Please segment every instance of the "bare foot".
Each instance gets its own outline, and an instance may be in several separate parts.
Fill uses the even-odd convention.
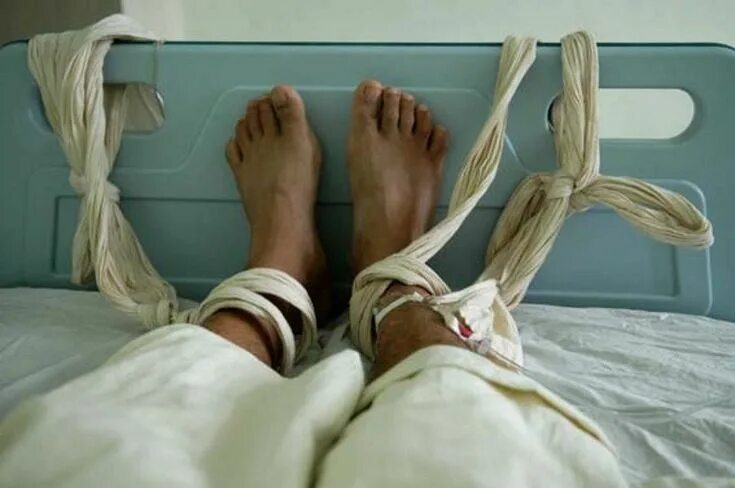
[[[321,157],[319,145],[308,123],[302,98],[291,86],[275,86],[269,94],[250,101],[245,116],[237,123],[235,136],[227,146],[227,159],[235,177],[251,229],[251,243],[248,267],[269,267],[284,271],[306,286],[311,291],[324,285],[326,264],[323,250],[317,234],[314,215],[314,209]]]
[[[355,90],[352,113],[352,126],[348,146],[348,155],[354,210],[353,260],[357,272],[377,261],[397,252],[426,231],[433,214],[440,188],[443,164],[448,144],[448,133],[443,127],[433,124],[429,108],[422,104],[416,105],[413,97],[394,88],[384,88],[377,81],[365,81]],[[440,316],[422,304],[409,303],[388,314],[379,328],[376,347],[377,353],[373,374],[378,376],[418,349],[436,344],[446,344],[461,346],[461,342],[443,324]],[[387,303],[404,294],[415,292],[427,294],[423,289],[394,283],[386,292],[381,301]]]
[[[351,128],[348,143],[348,162],[354,209],[353,263],[357,272],[377,261],[400,250],[426,231],[433,214],[440,187],[443,163],[448,143],[448,133],[443,127],[433,124],[431,113],[425,105],[416,103],[412,96],[395,88],[384,88],[378,81],[364,81],[356,89],[353,102]]]

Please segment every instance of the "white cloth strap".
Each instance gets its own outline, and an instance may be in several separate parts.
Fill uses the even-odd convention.
[[[283,355],[280,370],[286,372],[291,369],[295,360],[301,357],[316,338],[316,318],[313,305],[307,292],[299,282],[282,271],[266,268],[253,268],[232,276],[216,286],[198,308],[186,311],[188,315],[186,322],[202,323],[215,312],[224,309],[239,309],[271,324],[277,331],[283,345]],[[284,301],[298,310],[302,317],[302,332],[299,343],[295,344],[294,335],[288,322],[280,310],[265,296],[272,296]]]
[[[713,244],[711,223],[682,196],[636,179],[599,176],[599,142],[597,124],[598,61],[595,43],[587,33],[579,32],[562,39],[563,91],[552,110],[559,171],[530,175],[520,184],[508,202],[489,243],[485,267],[475,286],[451,294],[443,280],[425,264],[451,239],[494,180],[501,157],[509,104],[535,57],[535,39],[508,37],[502,48],[491,112],[466,160],[453,191],[447,217],[406,248],[362,271],[355,279],[350,306],[352,340],[370,357],[375,357],[371,310],[392,281],[421,286],[433,294],[436,307],[443,307],[449,315],[464,316],[483,299],[486,337],[500,338],[485,345],[501,356],[520,349],[518,330],[509,311],[519,303],[550,250],[567,216],[596,204],[606,204],[647,234],[666,243],[702,248]],[[104,110],[102,65],[113,38],[155,39],[127,16],[113,15],[84,30],[37,36],[29,43],[29,67],[39,86],[48,120],[57,135],[71,167],[70,183],[82,197],[77,233],[74,238],[72,279],[77,283],[95,277],[100,290],[116,307],[138,317],[151,327],[182,320],[202,321],[215,310],[234,306],[271,322],[280,331],[287,354],[284,365],[290,364],[315,336],[314,308],[304,288],[273,270],[254,270],[236,275],[214,289],[197,311],[179,311],[175,290],[155,271],[119,206],[120,191],[107,180],[120,145],[125,118],[125,92],[112,90],[109,115]],[[294,347],[282,315],[262,294],[275,295],[302,311],[304,330],[301,347]],[[515,363],[523,365],[519,352],[511,354]]]
[[[508,108],[512,97],[535,57],[535,43],[533,39],[509,37],[502,47],[491,113],[467,158],[453,191],[447,216],[429,231],[400,252],[374,264],[361,272],[355,279],[350,304],[351,331],[353,340],[369,358],[375,358],[371,311],[391,282],[396,281],[409,285],[421,286],[433,295],[445,295],[451,291],[442,279],[424,263],[434,255],[451,239],[494,179],[501,156]],[[499,334],[520,345],[517,329],[511,317],[507,313],[507,319],[494,324],[493,333]],[[494,302],[485,304],[487,308],[504,308],[496,295]]]
[[[403,295],[383,307],[374,309],[374,332],[377,336],[381,323],[388,314],[407,303],[420,303],[429,307],[442,317],[444,325],[451,330],[472,350],[480,354],[498,359],[502,364],[517,369],[523,368],[523,356],[520,344],[495,333],[492,327],[495,321],[495,314],[499,313],[499,320],[508,320],[509,315],[507,309],[487,306],[488,303],[494,303],[498,291],[494,280],[485,280],[459,292],[436,296],[424,296],[416,292]]]
[[[375,333],[377,334],[380,326],[385,317],[393,311],[407,303],[424,303],[424,296],[416,292],[414,292],[409,294],[403,295],[389,303],[381,309],[377,308],[373,310]]]
[[[70,166],[70,184],[81,197],[79,221],[73,244],[72,280],[77,284],[95,278],[100,292],[116,307],[140,319],[149,328],[176,322],[201,323],[218,310],[225,308],[240,309],[270,323],[277,329],[285,348],[281,370],[286,373],[293,363],[312,343],[316,334],[316,321],[313,306],[307,292],[296,280],[277,270],[256,269],[237,274],[217,286],[197,309],[180,311],[175,289],[161,277],[150,262],[119,205],[120,190],[108,180],[119,149],[126,115],[125,87],[103,88],[103,61],[114,38],[157,39],[133,20],[122,15],[112,15],[85,29],[57,34],[43,34],[30,39],[28,51],[29,67],[39,87],[47,118],[65,153]],[[296,307],[302,314],[303,332],[298,348],[286,320],[277,307],[262,295],[274,296]],[[104,97],[108,98],[109,113],[105,112]]]
[[[680,195],[639,180],[599,175],[599,141],[597,123],[598,62],[595,42],[588,33],[578,32],[562,39],[563,91],[553,109],[554,133],[559,169],[556,173],[530,174],[517,188],[508,202],[495,228],[487,250],[486,267],[474,285],[451,294],[446,284],[426,264],[453,236],[494,180],[501,157],[509,102],[535,58],[535,40],[508,37],[502,48],[491,112],[466,160],[453,191],[447,216],[433,228],[401,251],[365,269],[354,280],[350,312],[353,339],[369,357],[374,357],[374,338],[370,312],[392,281],[421,286],[435,295],[435,302],[446,308],[445,321],[457,316],[477,315],[476,306],[485,309],[476,319],[486,325],[475,327],[478,334],[491,340],[481,347],[522,366],[521,345],[517,327],[509,311],[519,304],[532,280],[545,260],[566,217],[596,204],[608,205],[635,226],[657,239],[670,244],[703,248],[713,243],[712,225],[696,207]],[[487,288],[479,296],[477,286]]]

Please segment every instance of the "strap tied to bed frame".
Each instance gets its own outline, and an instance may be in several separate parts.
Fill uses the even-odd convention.
[[[544,194],[548,200],[557,199],[568,199],[569,206],[571,212],[584,212],[593,205],[584,192],[584,188],[577,185],[574,178],[563,170],[559,170],[551,175],[541,179]]]
[[[72,171],[69,178],[69,183],[78,195],[84,197],[88,195],[91,191],[96,190],[101,191],[102,196],[106,199],[119,203],[120,189],[106,179],[100,186],[91,186],[88,182],[85,176],[84,176]]]
[[[519,334],[510,312],[522,299],[530,283],[547,256],[567,216],[598,204],[606,205],[644,232],[665,243],[702,248],[713,244],[711,224],[696,207],[680,195],[639,180],[600,175],[597,118],[598,65],[595,42],[583,31],[562,39],[563,92],[551,110],[559,171],[531,174],[520,183],[509,200],[495,228],[486,253],[485,268],[474,285],[454,293],[426,264],[453,236],[495,179],[502,152],[507,116],[512,97],[535,59],[535,40],[509,37],[502,47],[493,100],[493,108],[465,162],[452,193],[447,217],[403,250],[363,270],[354,281],[350,309],[352,340],[370,357],[374,357],[372,310],[392,281],[423,287],[433,295],[429,301],[450,317],[485,317],[489,323],[474,324],[477,330],[483,330],[501,346],[495,352],[516,366],[523,365]],[[305,289],[288,275],[272,269],[247,270],[220,283],[197,309],[179,311],[175,289],[160,276],[148,259],[119,205],[119,190],[107,180],[119,149],[125,118],[125,86],[103,90],[102,62],[114,38],[151,39],[155,38],[126,16],[113,15],[84,30],[37,36],[29,43],[29,67],[39,86],[47,117],[71,166],[70,184],[83,197],[74,241],[72,278],[76,283],[95,277],[101,293],[118,308],[139,318],[149,327],[180,321],[200,323],[221,308],[236,308],[274,325],[284,344],[284,372],[315,338],[314,308]],[[281,311],[263,295],[272,296],[294,305],[302,314],[304,330],[298,347]],[[481,301],[487,304],[487,314],[468,313]],[[109,113],[105,113],[104,98],[109,98]]]
[[[94,277],[101,293],[117,308],[138,318],[147,328],[178,322],[201,323],[222,308],[238,309],[272,325],[283,342],[282,372],[288,372],[295,360],[305,352],[316,336],[316,322],[313,306],[307,292],[297,281],[280,271],[272,269],[255,269],[236,274],[213,289],[199,307],[180,311],[175,289],[159,275],[146,255],[119,205],[120,190],[108,180],[118,152],[126,118],[126,92],[130,86],[119,85],[103,86],[103,62],[114,38],[149,40],[157,37],[124,15],[112,15],[85,29],[57,34],[42,34],[31,39],[28,50],[29,67],[38,84],[47,118],[65,153],[71,169],[69,183],[82,198],[79,213],[79,222],[73,243],[72,280],[81,284]],[[298,346],[286,319],[277,307],[263,295],[272,296],[294,306],[302,313],[303,330]]]
[[[491,324],[477,325],[473,332],[487,326],[488,337],[497,336],[502,347],[495,351],[497,356],[517,366],[522,366],[522,352],[517,327],[509,312],[521,302],[532,280],[544,262],[566,218],[571,214],[584,211],[597,204],[607,205],[636,227],[656,239],[670,244],[702,248],[710,246],[713,241],[711,224],[693,204],[678,194],[637,179],[599,175],[599,142],[597,118],[598,64],[596,44],[588,33],[579,32],[564,37],[561,48],[563,91],[552,110],[555,143],[559,168],[556,172],[531,174],[520,183],[508,201],[491,237],[486,255],[486,267],[474,285],[448,295],[449,287],[425,264],[455,233],[493,181],[501,157],[505,126],[510,100],[535,57],[535,42],[530,39],[508,38],[502,47],[492,110],[467,159],[454,188],[447,216],[433,228],[402,251],[365,269],[354,281],[350,312],[353,339],[369,357],[374,356],[374,331],[371,313],[378,299],[393,281],[424,288],[433,295],[443,295],[442,305],[458,317],[469,315],[461,309],[478,284],[490,282],[498,286],[487,286],[482,295],[492,313],[488,314]]]
[[[502,299],[511,309],[519,304],[532,280],[548,255],[567,217],[572,213],[584,211],[595,205],[607,206],[651,237],[669,244],[705,248],[713,243],[712,225],[693,204],[680,195],[647,182],[633,178],[601,175],[598,124],[598,62],[596,45],[590,34],[579,32],[563,38],[561,51],[563,91],[552,107],[552,122],[559,169],[554,173],[537,173],[527,176],[513,192],[494,230],[486,256],[486,269],[481,277],[498,279]]]
[[[477,287],[470,287],[450,295],[450,287],[425,263],[432,257],[451,239],[493,181],[496,174],[502,151],[508,109],[513,96],[535,58],[535,43],[534,39],[509,37],[505,42],[501,51],[492,110],[463,166],[452,194],[447,216],[439,223],[400,252],[374,264],[362,271],[355,279],[350,304],[351,334],[353,340],[369,358],[375,356],[374,343],[373,312],[380,297],[393,281],[424,288],[433,295],[451,297],[441,303],[445,308],[457,305],[455,312],[462,314],[461,304],[469,302],[468,297]],[[495,282],[483,287],[483,298],[488,308],[493,310],[492,332],[515,346],[509,353],[507,348],[497,352],[510,362],[522,366],[522,356],[517,328],[506,308],[499,298]]]

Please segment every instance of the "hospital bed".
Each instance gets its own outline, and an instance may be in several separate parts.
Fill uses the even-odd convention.
[[[665,475],[735,477],[735,325],[735,194],[730,187],[735,180],[735,56],[730,48],[716,45],[601,45],[600,50],[600,86],[607,88],[678,88],[691,95],[695,109],[690,127],[670,140],[602,140],[601,172],[642,178],[687,196],[713,223],[716,241],[708,251],[677,248],[648,239],[605,208],[570,217],[523,305],[514,312],[523,337],[528,373],[597,420],[618,447],[625,473],[632,482]],[[292,83],[302,94],[325,155],[316,213],[334,279],[335,311],[345,304],[351,278],[348,259],[351,227],[351,205],[344,158],[351,92],[360,79],[371,78],[406,89],[431,106],[437,119],[453,133],[438,218],[446,209],[452,185],[490,105],[500,45],[442,45],[203,43],[116,43],[106,61],[105,76],[109,83],[144,83],[160,96],[165,121],[156,131],[127,131],[112,178],[122,191],[122,207],[155,266],[182,296],[199,301],[215,284],[243,267],[249,238],[236,189],[224,160],[224,145],[247,101],[276,83]],[[127,341],[145,331],[134,320],[116,311],[92,288],[72,287],[69,282],[78,199],[68,182],[68,164],[47,122],[26,62],[27,42],[16,42],[0,48],[0,287],[0,416],[22,401],[93,369]],[[503,157],[498,177],[462,229],[431,263],[452,287],[469,284],[481,268],[486,243],[510,193],[527,173],[555,169],[555,156],[547,113],[561,87],[559,45],[540,45],[536,61],[512,102]],[[324,329],[320,342],[325,349],[309,359],[345,346],[346,340]]]

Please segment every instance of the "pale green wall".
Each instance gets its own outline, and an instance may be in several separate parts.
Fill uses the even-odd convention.
[[[0,42],[45,31],[78,27],[115,11],[123,11],[170,40],[293,41],[473,42],[502,40],[508,34],[533,35],[544,41],[556,41],[567,32],[583,28],[592,31],[599,41],[635,41],[662,42],[708,41],[735,45],[735,0],[346,0],[0,0]],[[601,126],[603,135],[608,137],[642,133],[644,129],[656,134],[673,134],[691,115],[692,105],[674,94],[662,100],[631,100],[626,96],[603,94],[601,101]]]
[[[393,0],[213,0],[124,0],[124,9],[170,39],[228,40],[235,41],[349,41],[420,42],[435,41],[454,42],[499,41],[509,34],[533,35],[544,41],[556,41],[571,30],[584,29],[592,31],[599,41],[634,41],[663,42],[707,41],[735,44],[735,0]],[[687,98],[668,93],[657,99],[647,97],[632,99],[630,95],[604,93],[601,97],[601,132],[604,137],[657,136],[677,133],[692,116],[692,104]]]

